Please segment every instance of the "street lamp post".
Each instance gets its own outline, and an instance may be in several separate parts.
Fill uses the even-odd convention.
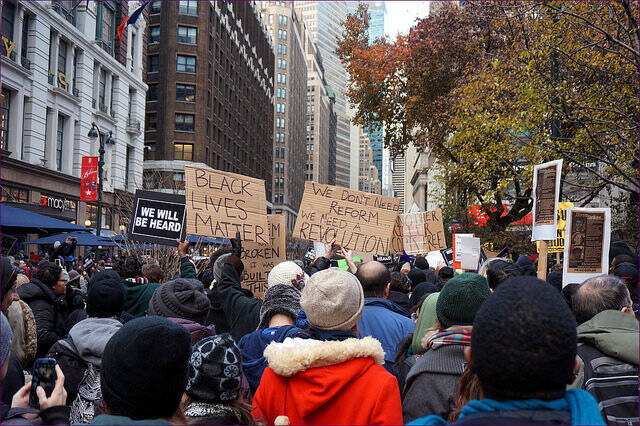
[[[92,127],[87,136],[92,139],[99,138],[99,147],[98,151],[99,155],[98,170],[98,179],[97,202],[98,211],[97,212],[96,235],[100,236],[102,224],[102,203],[103,181],[103,172],[105,148],[105,143],[113,143],[112,133],[110,130],[106,141],[102,133],[96,124],[92,121]]]

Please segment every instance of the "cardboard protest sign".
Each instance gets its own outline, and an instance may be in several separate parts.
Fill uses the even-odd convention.
[[[337,245],[360,252],[374,254],[388,254],[391,249],[391,243],[393,231],[398,213],[400,201],[395,198],[306,181],[305,189],[293,233],[294,237],[326,243],[335,238]]]
[[[445,238],[441,208],[436,210],[425,212],[411,213],[400,215],[402,226],[402,238],[404,250],[408,254],[425,254],[432,251],[447,248]]]
[[[391,247],[389,253],[392,254],[402,254],[404,249],[403,245],[402,222],[399,214],[394,225],[391,241]]]
[[[133,206],[133,215],[130,223],[129,236],[132,240],[149,243],[154,243],[166,245],[177,245],[176,239],[182,239],[184,233],[185,211],[185,197],[180,195],[138,190],[137,189]]]
[[[548,248],[548,253],[562,253],[564,252],[567,211],[568,208],[575,205],[571,202],[558,202],[557,229],[557,234],[555,240],[550,241]],[[537,246],[539,247],[539,242],[537,242]]]
[[[228,172],[185,165],[185,194],[187,209],[186,229],[189,234],[227,238],[234,238],[239,231],[243,242],[255,242],[261,244],[269,244],[267,224],[265,184],[263,180]]]
[[[558,202],[563,160],[557,160],[534,166],[533,177],[533,202],[532,217],[533,221],[532,232],[532,241],[547,240],[552,240],[556,239],[557,218]]]
[[[267,215],[269,241],[266,245],[253,242],[242,242],[242,249],[241,258],[245,267],[242,282],[242,287],[252,291],[255,297],[262,298],[267,287],[267,277],[272,268],[279,263],[286,260],[286,224],[284,215],[277,214]]]
[[[576,208],[572,207],[567,210],[567,236],[564,249],[563,276],[563,286],[572,283],[580,283],[589,278],[600,275],[608,274],[609,264],[608,260],[611,229],[611,214],[609,208]]]

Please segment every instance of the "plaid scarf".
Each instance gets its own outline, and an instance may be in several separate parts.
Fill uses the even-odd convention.
[[[442,346],[449,345],[457,345],[470,346],[471,340],[472,326],[456,326],[445,329],[447,330],[442,329],[431,337],[426,344],[426,350],[432,349],[436,349]]]

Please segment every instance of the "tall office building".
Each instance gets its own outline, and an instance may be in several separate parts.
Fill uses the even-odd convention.
[[[373,152],[369,136],[365,131],[361,129],[359,137],[359,185],[358,190],[371,193],[379,194],[381,190],[381,183],[378,177],[378,169],[373,163]]]
[[[147,33],[148,53],[146,60],[145,78],[149,88],[146,101],[145,150],[145,187],[179,188],[183,185],[185,164],[194,162],[217,169],[265,179],[267,200],[271,200],[272,186],[274,102],[274,43],[255,2],[182,0],[178,1],[152,1],[148,7],[149,21]]]
[[[337,40],[342,34],[342,23],[347,17],[347,1],[295,1],[295,7],[297,12],[306,25],[312,40],[316,43],[325,73],[325,80],[335,94],[336,132],[336,154],[335,167],[336,185],[346,187],[357,186],[358,154],[356,144],[356,151],[352,154],[351,135],[351,120],[348,109],[348,103],[345,95],[347,80],[347,73],[335,52],[337,48]],[[352,155],[356,155],[353,163]],[[354,183],[353,178],[354,174],[356,178]],[[355,168],[353,174],[351,168]]]
[[[305,120],[307,108],[307,64],[304,46],[304,25],[299,21],[291,2],[273,1],[261,1],[261,12],[277,48],[275,57],[276,65],[274,80],[275,100],[275,111],[273,161],[273,212],[285,214],[288,231],[293,231],[305,184],[306,142]]]
[[[144,17],[128,28],[120,43],[116,33],[117,24],[139,6],[139,2],[113,1],[2,1],[2,45],[1,49],[2,81],[1,129],[2,205],[10,205],[89,227],[96,227],[98,215],[97,202],[81,201],[80,184],[82,157],[99,155],[100,139],[104,142],[104,152],[102,228],[104,234],[119,228],[119,194],[133,191],[142,185],[143,139],[141,124],[144,119],[144,101],[147,88],[143,81],[143,58],[147,47],[142,38],[146,23]],[[88,135],[93,123],[98,126],[101,135],[92,140]]]
[[[370,45],[376,40],[384,37],[385,33],[387,13],[386,7],[384,1],[365,1],[361,2],[353,1],[348,1],[348,12],[353,13],[357,10],[359,3],[366,3],[368,7],[368,12],[370,16],[368,37]],[[384,128],[376,129],[367,125],[365,129],[369,137],[373,154],[373,161],[378,170],[378,178],[382,183],[383,179],[383,161],[384,139]]]

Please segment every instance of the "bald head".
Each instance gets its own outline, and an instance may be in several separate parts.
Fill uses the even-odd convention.
[[[362,285],[365,297],[378,297],[385,298],[388,285],[390,284],[391,276],[389,271],[385,265],[376,261],[370,261],[360,265],[356,274],[356,276]]]

